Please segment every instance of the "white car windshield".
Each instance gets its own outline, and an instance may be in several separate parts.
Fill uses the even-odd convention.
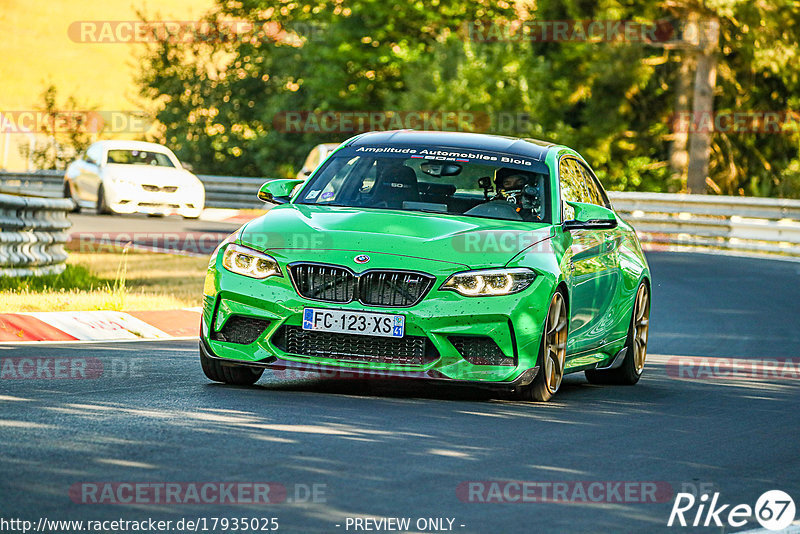
[[[505,166],[494,161],[476,158],[439,159],[416,156],[412,157],[380,154],[353,155],[337,152],[304,188],[296,202],[304,204],[430,212],[454,215],[537,222],[550,222],[548,174],[511,165]]]
[[[107,162],[110,164],[150,165],[150,166],[169,167],[175,168],[175,166],[167,154],[159,152],[142,150],[120,149],[113,149],[108,151],[107,158]]]

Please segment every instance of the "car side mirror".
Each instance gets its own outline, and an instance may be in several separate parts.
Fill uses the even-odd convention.
[[[263,184],[260,189],[257,195],[259,199],[265,202],[269,202],[275,204],[283,204],[290,201],[292,190],[298,185],[304,183],[304,180],[292,179],[274,179]]]
[[[562,222],[562,227],[564,231],[579,230],[604,230],[616,228],[618,225],[618,220],[615,213],[611,210],[602,206],[586,203],[566,201],[566,204],[574,209],[574,218]]]

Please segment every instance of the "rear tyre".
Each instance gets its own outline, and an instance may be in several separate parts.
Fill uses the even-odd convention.
[[[71,212],[74,213],[79,213],[81,210],[81,208],[73,193],[71,182],[65,180],[64,187],[64,198],[72,199],[74,206]]]
[[[263,373],[263,369],[254,368],[243,366],[227,366],[223,365],[218,361],[207,357],[201,350],[200,355],[201,366],[206,377],[213,381],[234,385],[252,385],[260,378]]]
[[[519,391],[521,400],[544,402],[549,401],[558,390],[563,379],[568,331],[568,316],[565,298],[561,291],[556,291],[551,299],[544,325],[539,353],[539,371],[533,382]]]
[[[649,289],[643,281],[637,290],[633,308],[631,321],[625,346],[627,350],[622,364],[618,368],[605,370],[586,370],[585,374],[588,381],[594,384],[633,385],[637,383],[642,375],[646,357],[649,325],[650,303]]]
[[[109,214],[109,215],[114,213],[109,207],[106,200],[105,195],[104,186],[100,185],[98,189],[97,196],[96,210],[98,214]]]

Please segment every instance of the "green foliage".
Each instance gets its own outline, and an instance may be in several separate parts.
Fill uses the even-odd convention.
[[[384,2],[377,0],[220,0],[207,20],[246,19],[267,30],[252,38],[182,43],[164,41],[153,44],[141,66],[142,94],[159,102],[157,117],[163,127],[161,139],[199,172],[263,176],[291,176],[313,144],[349,138],[349,132],[286,133],[279,128],[282,112],[414,110],[419,111],[469,111],[491,119],[474,125],[479,131],[545,139],[573,146],[584,155],[610,190],[678,191],[684,186],[674,181],[668,163],[678,67],[690,52],[642,43],[480,39],[473,30],[479,22],[502,26],[517,19],[542,21],[575,20],[670,21],[676,37],[689,9],[696,9],[705,20],[717,16],[721,27],[716,104],[717,110],[786,111],[800,107],[800,71],[796,44],[800,39],[800,23],[793,0],[754,3],[744,0],[714,0],[704,6],[646,0],[588,2],[584,0],[541,0],[513,5],[500,0],[462,0],[423,2]],[[776,134],[717,132],[713,137],[709,177],[721,193],[798,196],[800,132]]]
[[[48,290],[90,290],[104,283],[85,267],[78,265],[67,265],[63,273],[39,276],[19,277],[15,278],[9,277],[0,277],[0,291],[23,291],[36,292]]]
[[[439,35],[457,30],[462,21],[513,13],[510,6],[503,8],[486,1],[445,3],[363,1],[347,3],[303,0],[296,2],[223,2],[208,17],[210,21],[233,18],[280,25],[292,34],[275,39],[266,34],[250,40],[178,42],[160,41],[151,47],[143,64],[141,79],[143,95],[161,102],[156,118],[165,126],[162,139],[198,172],[249,175],[289,175],[290,169],[299,167],[306,152],[317,143],[343,141],[350,133],[281,133],[272,126],[282,111],[383,111],[393,96],[406,90],[406,70],[431,51]]]
[[[80,106],[75,98],[70,96],[63,106],[58,104],[57,88],[50,83],[41,95],[40,111],[42,112],[42,119],[37,121],[42,133],[48,136],[48,144],[40,145],[32,149],[27,145],[20,145],[19,150],[21,157],[30,160],[35,169],[62,170],[81,152],[87,148],[92,142],[91,134],[87,130],[87,126],[90,119],[86,108]],[[64,128],[63,124],[70,124]]]

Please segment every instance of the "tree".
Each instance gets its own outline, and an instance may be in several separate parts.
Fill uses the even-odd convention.
[[[300,0],[275,2],[260,1],[220,2],[206,19],[220,27],[225,19],[251,20],[263,32],[250,38],[199,39],[188,44],[162,40],[151,45],[144,60],[140,80],[143,96],[158,102],[157,119],[165,126],[159,139],[175,150],[181,159],[190,162],[198,171],[250,175],[289,174],[315,143],[345,140],[351,134],[334,132],[282,133],[272,125],[285,111],[385,111],[407,87],[406,71],[432,51],[439,35],[455,32],[463,21],[512,15],[513,7],[503,2],[464,0],[438,4],[365,0],[354,2]]]
[[[158,140],[165,142],[200,172],[247,175],[291,175],[311,146],[321,142],[341,141],[351,134],[339,131],[282,132],[279,118],[286,112],[419,110],[470,111],[492,117],[488,132],[537,137],[574,146],[590,161],[608,188],[629,190],[686,191],[686,150],[709,157],[694,173],[716,193],[800,196],[800,132],[788,130],[778,134],[716,130],[705,135],[673,131],[675,113],[687,109],[729,111],[790,111],[800,106],[796,43],[800,38],[800,22],[791,0],[754,3],[744,0],[635,0],[594,3],[577,0],[542,0],[512,4],[499,0],[402,3],[387,3],[376,0],[245,0],[234,2],[220,1],[207,17],[213,25],[232,19],[251,21],[260,33],[181,42],[166,40],[153,43],[141,65],[142,94],[157,103],[156,115],[163,127]],[[482,23],[511,25],[524,21],[654,21],[675,40],[691,14],[719,22],[719,46],[708,46],[705,64],[688,51],[639,42],[476,38],[470,29]],[[716,63],[716,82],[703,101],[689,98],[689,81],[698,65],[709,74]]]
[[[62,170],[80,153],[86,149],[92,142],[92,136],[99,117],[88,112],[86,108],[82,108],[73,96],[68,97],[64,106],[58,106],[57,88],[51,83],[42,93],[40,109],[42,113],[36,122],[38,130],[48,137],[48,142],[41,146],[32,148],[26,145],[20,145],[19,150],[21,156],[31,161],[35,169]]]

